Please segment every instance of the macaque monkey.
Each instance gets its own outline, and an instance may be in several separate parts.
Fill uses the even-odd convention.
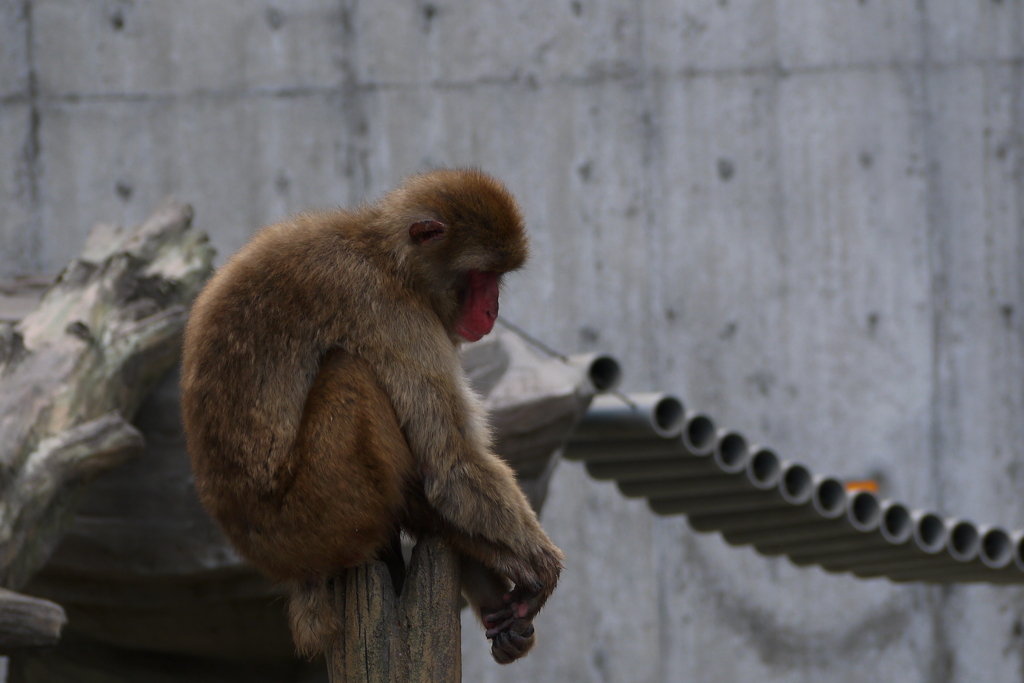
[[[438,170],[409,178],[380,201],[352,210],[300,214],[261,231],[214,275],[195,303],[185,333],[182,381],[182,414],[199,497],[239,552],[271,578],[289,585],[289,619],[298,651],[310,657],[323,650],[341,625],[335,623],[330,579],[339,572],[393,552],[399,529],[442,536],[460,556],[464,594],[480,616],[495,660],[504,664],[524,655],[534,645],[533,619],[555,587],[562,567],[562,554],[542,529],[508,465],[495,455],[482,406],[468,385],[457,350],[461,340],[476,341],[491,331],[496,317],[501,276],[522,266],[529,252],[522,219],[514,199],[499,181],[476,170]]]

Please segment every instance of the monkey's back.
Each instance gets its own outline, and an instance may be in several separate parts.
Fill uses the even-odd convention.
[[[197,300],[186,330],[182,378],[182,414],[199,497],[243,556],[277,580],[328,573],[369,560],[400,518],[406,490],[415,467],[391,405],[368,364],[339,348],[339,323],[357,313],[357,307],[344,293],[373,285],[375,275],[345,242],[355,216],[340,213],[307,215],[265,230],[218,272]],[[341,283],[325,280],[325,273],[341,273]]]

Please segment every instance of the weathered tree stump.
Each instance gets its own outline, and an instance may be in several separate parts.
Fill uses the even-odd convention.
[[[92,230],[82,255],[69,264],[35,310],[18,324],[0,323],[0,527],[0,585],[14,589],[24,584],[45,562],[70,520],[87,483],[98,473],[142,450],[142,435],[127,422],[162,375],[177,361],[188,306],[212,271],[213,252],[204,234],[191,229],[192,208],[184,204],[168,201],[145,222],[130,232],[103,223]]]
[[[461,680],[461,637],[459,611],[460,589],[458,563],[455,553],[437,538],[424,538],[415,546],[401,593],[396,597],[388,567],[380,561],[349,570],[335,579],[335,593],[337,614],[341,628],[338,638],[327,654],[330,683],[456,683]]]
[[[66,622],[64,611],[60,606],[47,600],[24,595],[0,588],[0,654],[9,654],[31,648],[52,646],[58,641],[62,628]]]
[[[99,473],[143,450],[143,436],[128,422],[157,381],[177,362],[188,306],[212,271],[213,252],[204,234],[191,229],[192,208],[184,204],[168,201],[134,231],[104,224],[93,228],[81,257],[73,260],[43,297],[38,307],[18,323],[0,320],[0,586],[19,589],[44,564],[72,518],[89,482]],[[53,603],[5,591],[0,592],[0,649],[6,651],[55,643],[65,620],[63,609]]]

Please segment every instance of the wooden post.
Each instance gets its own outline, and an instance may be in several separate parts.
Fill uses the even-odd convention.
[[[379,561],[346,571],[335,580],[336,610],[342,627],[338,638],[327,654],[330,683],[458,683],[461,679],[461,636],[459,610],[459,573],[456,555],[440,539],[428,537],[420,540],[414,549],[401,595],[396,597],[388,567]]]

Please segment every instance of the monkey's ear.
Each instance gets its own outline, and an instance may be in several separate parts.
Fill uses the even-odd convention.
[[[423,244],[441,239],[445,235],[448,226],[436,220],[424,220],[412,224],[409,229],[409,233],[410,237],[415,244]]]

